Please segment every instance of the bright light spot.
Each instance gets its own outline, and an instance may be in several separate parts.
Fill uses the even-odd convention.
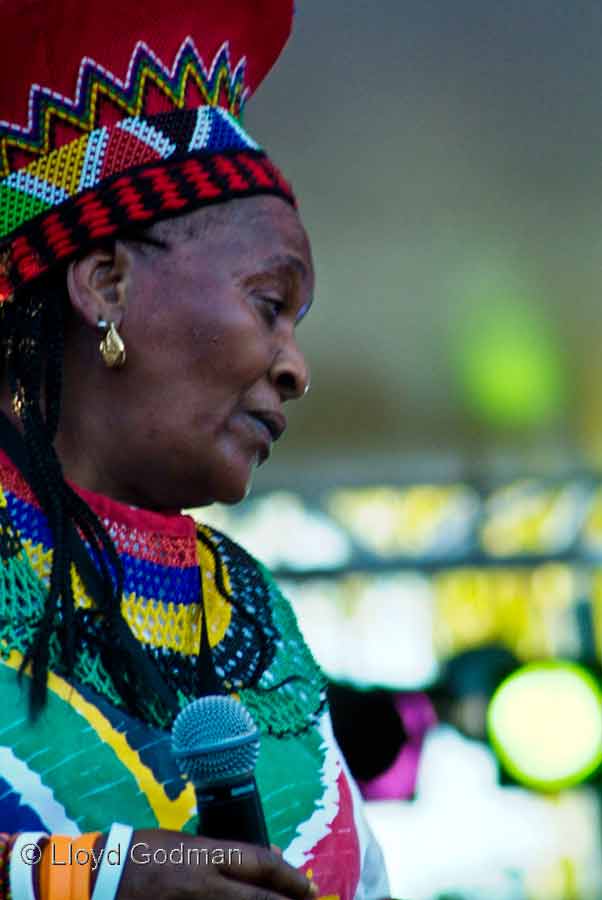
[[[529,665],[516,672],[502,684],[492,699],[489,710],[488,723],[492,742],[502,761],[512,775],[523,783],[542,789],[557,790],[582,781],[590,775],[602,761],[602,694],[597,684],[587,671],[574,664],[559,662],[548,662]]]
[[[318,510],[307,507],[299,496],[284,491],[275,492],[247,504],[244,513],[234,514],[229,509],[218,505],[188,511],[198,521],[224,531],[250,553],[270,568],[288,568],[293,570],[338,568],[348,563],[351,557],[351,544],[346,532],[327,516]]]
[[[388,576],[351,576],[337,580],[312,579],[299,584],[280,582],[285,594],[290,596],[304,636],[318,662],[330,677],[363,685],[385,685],[390,688],[417,689],[433,682],[438,670],[432,638],[433,630],[434,600],[431,583],[427,578],[409,573]]]

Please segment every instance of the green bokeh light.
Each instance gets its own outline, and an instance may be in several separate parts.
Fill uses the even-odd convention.
[[[492,697],[488,710],[488,730],[490,741],[503,765],[516,780],[538,790],[556,792],[578,784],[588,778],[602,764],[602,690],[589,672],[577,664],[563,661],[547,661],[527,665],[516,671],[502,683]]]
[[[495,286],[495,279],[479,279],[482,283],[466,292],[453,326],[452,343],[456,376],[464,403],[473,415],[491,425],[509,428],[524,428],[546,426],[561,417],[566,407],[567,383],[564,355],[549,317],[521,295],[520,291]]]

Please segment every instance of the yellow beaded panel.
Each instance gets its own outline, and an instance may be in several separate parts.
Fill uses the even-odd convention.
[[[44,549],[42,544],[34,543],[29,539],[21,539],[21,543],[26,552],[30,564],[35,573],[45,585],[49,585],[53,551]],[[82,581],[73,563],[70,569],[72,585],[76,608],[91,608],[93,604],[91,599],[86,592]]]
[[[207,617],[209,643],[212,648],[221,642],[230,624],[232,613],[232,605],[218,589],[216,582],[215,561],[210,551],[202,541],[197,541],[197,550],[202,579],[203,598]],[[221,562],[221,578],[229,596],[231,590],[231,585],[227,568]],[[201,527],[200,529],[211,541],[211,533],[208,529]]]
[[[52,549],[45,550],[42,544],[34,543],[29,539],[21,538],[21,542],[26,552],[30,565],[41,580],[48,585],[52,563]]]
[[[52,186],[64,190],[70,197],[78,192],[85,157],[89,139],[87,135],[77,140],[73,141],[41,158],[26,167],[25,172]]]
[[[161,647],[189,655],[199,653],[202,617],[201,603],[179,604],[172,601],[167,603],[131,593],[123,596],[122,613],[136,638],[142,643],[155,647]],[[207,615],[207,626],[210,646],[214,647],[222,641],[230,624],[232,613],[232,605],[218,588],[216,581],[215,558],[201,540],[196,542],[202,581],[204,603]],[[43,546],[25,538],[22,542],[32,568],[45,585],[49,583],[52,560],[52,549],[45,550]],[[72,585],[76,607],[90,609],[93,604],[74,565],[71,569]],[[221,563],[221,579],[228,593],[232,590],[226,565]],[[0,494],[0,505],[5,505],[4,497]]]
[[[122,604],[122,612],[134,635],[141,643],[172,650],[188,655],[194,655],[199,653],[201,629],[201,608],[199,604],[178,605],[172,602],[166,603],[150,599],[141,598],[132,593],[124,598]]]

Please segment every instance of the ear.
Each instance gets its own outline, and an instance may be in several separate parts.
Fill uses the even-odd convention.
[[[126,312],[128,297],[128,289],[132,270],[133,260],[130,250],[122,242],[117,241],[113,249],[95,249],[81,259],[73,262],[68,266],[67,283],[71,305],[76,314],[89,326],[96,328],[99,320],[114,322],[118,329]]]

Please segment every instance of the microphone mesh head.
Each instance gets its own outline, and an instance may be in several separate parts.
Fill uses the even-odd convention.
[[[254,720],[246,708],[239,702],[230,697],[220,695],[203,697],[192,702],[180,712],[174,723],[172,733],[172,751],[182,772],[197,788],[225,783],[254,773],[260,746],[260,735]]]

